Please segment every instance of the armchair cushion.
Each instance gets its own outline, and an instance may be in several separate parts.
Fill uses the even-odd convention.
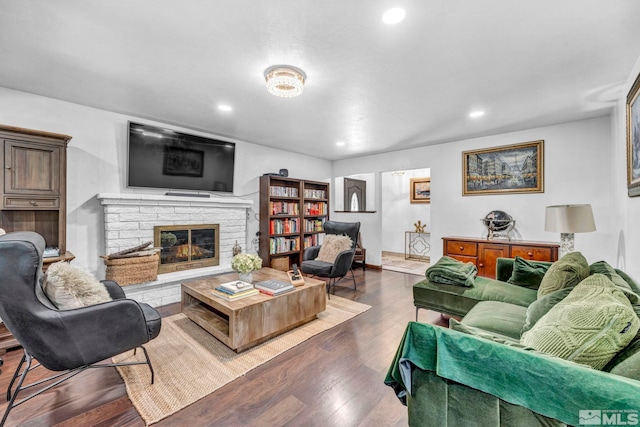
[[[65,310],[78,308],[93,305],[112,300],[112,299],[105,285],[99,281],[89,273],[66,262],[62,261],[53,264],[49,267],[44,278],[43,289],[46,295],[53,304],[60,310]]]
[[[303,262],[302,268],[305,273],[323,277],[329,277],[335,264],[324,262],[325,261],[320,261],[316,260],[308,260]]]
[[[353,245],[352,239],[348,236],[327,234],[316,259],[318,261],[323,261],[329,263],[334,263],[338,255],[343,251],[351,249]]]

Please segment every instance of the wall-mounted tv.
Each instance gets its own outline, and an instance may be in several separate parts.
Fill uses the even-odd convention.
[[[235,150],[235,143],[197,136],[139,123],[129,122],[128,149],[128,186],[167,189],[220,192],[233,193],[233,187]]]

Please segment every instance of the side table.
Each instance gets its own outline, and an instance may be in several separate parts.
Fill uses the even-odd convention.
[[[431,256],[429,256],[431,247],[430,242],[430,233],[428,232],[405,231],[405,259],[429,260]]]

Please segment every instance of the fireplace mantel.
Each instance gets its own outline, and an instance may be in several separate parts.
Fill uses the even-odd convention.
[[[252,200],[243,199],[234,197],[211,197],[207,198],[203,197],[174,196],[170,196],[159,194],[120,193],[119,193],[99,193],[96,198],[100,200],[102,205],[116,204],[137,205],[142,205],[146,204],[153,205],[176,205],[181,206],[185,205],[192,206],[225,207],[245,208],[249,208],[254,204]]]

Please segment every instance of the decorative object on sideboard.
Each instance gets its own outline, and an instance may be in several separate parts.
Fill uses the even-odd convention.
[[[640,195],[640,101],[638,101],[640,93],[640,73],[631,88],[627,96],[626,106],[627,128],[627,172],[628,194],[631,197]]]
[[[286,98],[295,97],[301,95],[303,91],[306,78],[306,74],[298,68],[287,65],[279,65],[268,68],[264,73],[268,92],[276,96]]]
[[[510,215],[503,211],[495,210],[488,213],[481,221],[486,228],[488,233],[487,236],[487,240],[502,239],[511,240],[511,232],[515,225],[515,221]]]
[[[463,196],[472,195],[516,193],[544,193],[544,140],[523,143],[463,152]]]
[[[430,176],[425,178],[410,178],[410,203],[430,203]]]
[[[0,236],[6,234],[6,231],[4,229],[0,228]]]
[[[590,204],[576,204],[574,205],[559,205],[546,207],[545,224],[545,231],[550,232],[557,232],[561,233],[560,257],[574,251],[574,233],[597,231],[596,228],[591,206]]]
[[[425,232],[426,224],[422,224],[420,219],[415,224],[414,222],[415,232],[418,233],[423,233]]]

